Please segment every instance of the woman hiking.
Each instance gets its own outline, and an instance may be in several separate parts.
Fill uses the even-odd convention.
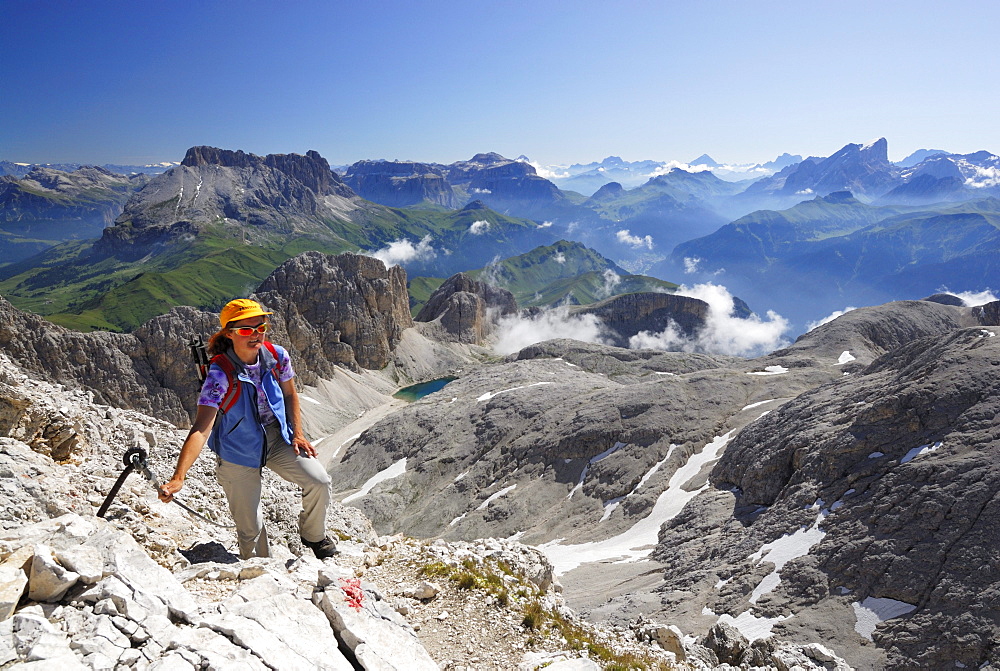
[[[182,487],[186,475],[207,442],[216,456],[216,475],[226,495],[231,513],[236,524],[240,558],[269,557],[269,545],[261,508],[262,470],[265,465],[284,479],[301,487],[303,509],[299,516],[299,530],[302,543],[313,551],[316,557],[324,559],[336,553],[336,543],[326,535],[325,520],[330,501],[330,478],[316,457],[317,452],[302,432],[299,400],[293,381],[294,373],[287,350],[266,340],[265,335],[270,327],[266,317],[271,314],[251,299],[235,299],[227,304],[220,313],[221,329],[210,338],[208,347],[212,360],[198,400],[197,413],[192,427],[181,448],[176,468],[170,480],[160,487],[159,499],[168,503]]]

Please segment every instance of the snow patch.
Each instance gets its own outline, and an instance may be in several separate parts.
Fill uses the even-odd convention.
[[[361,434],[360,433],[350,437],[346,440],[339,446],[337,448],[331,456],[330,458],[331,464],[337,458],[341,450],[347,445],[352,443],[359,438]]]
[[[788,619],[793,616],[779,616],[772,618],[755,616],[749,609],[735,618],[727,614],[720,615],[718,621],[729,624],[739,630],[750,642],[771,636],[773,627],[781,621]],[[706,607],[702,610],[703,615],[717,616],[712,610]]]
[[[708,487],[707,483],[695,491],[686,491],[681,487],[700,472],[702,468],[716,459],[732,437],[733,430],[717,437],[694,455],[672,475],[666,489],[660,494],[649,515],[618,536],[599,541],[572,545],[561,545],[562,538],[554,540],[537,547],[550,559],[557,575],[561,575],[583,564],[613,559],[624,561],[636,561],[646,558],[658,541],[658,533],[662,524],[676,516],[688,502]],[[664,462],[676,446],[672,446]]]
[[[345,504],[366,495],[371,492],[376,485],[386,480],[392,479],[405,473],[407,459],[405,457],[397,461],[387,468],[368,479],[359,491],[341,500],[341,503]]]
[[[299,398],[317,405],[321,405],[323,404],[319,401],[308,396],[304,394],[298,394]]]
[[[937,443],[920,446],[909,450],[905,456],[900,460],[900,464],[904,464],[910,462],[915,458],[924,454],[937,451],[942,446],[942,442],[937,442]]]
[[[789,369],[779,365],[766,366],[763,371],[757,371],[747,373],[753,375],[761,375],[759,376],[784,374],[790,371]]]
[[[873,641],[872,635],[878,624],[887,620],[907,614],[915,610],[916,606],[893,599],[885,598],[867,597],[863,601],[852,603],[856,618],[855,631],[868,640]]]
[[[740,411],[744,411],[752,409],[772,402],[777,399],[771,399],[763,401],[754,403],[744,406]]]
[[[856,357],[851,354],[849,350],[845,350],[839,357],[837,365],[842,365],[850,362],[856,360]]]
[[[555,384],[551,382],[539,382],[531,384],[507,389],[496,392],[488,392],[478,397],[476,402],[481,402],[489,400],[494,397],[504,393],[536,386]]]
[[[774,590],[780,582],[780,571],[791,560],[807,555],[812,547],[821,541],[827,533],[818,527],[829,511],[821,509],[813,525],[808,528],[802,527],[796,531],[764,545],[748,558],[757,564],[766,561],[774,564],[775,568],[754,589],[749,599],[750,603],[756,603],[761,596]],[[822,506],[822,501],[817,501],[818,505]]]

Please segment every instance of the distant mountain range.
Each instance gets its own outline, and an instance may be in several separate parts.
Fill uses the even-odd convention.
[[[650,292],[673,293],[679,285],[651,277],[631,274],[603,256],[579,243],[562,240],[551,245],[541,246],[525,253],[502,260],[498,259],[485,267],[469,271],[470,277],[510,291],[520,307],[554,307],[560,305],[588,305],[611,297],[629,293]],[[444,278],[414,277],[410,279],[411,308],[415,315],[433,293],[445,282]]]
[[[685,266],[691,279],[720,282],[752,304],[776,304],[783,315],[802,323],[851,305],[869,305],[896,299],[930,295],[945,288],[955,291],[976,291],[1000,286],[1000,199],[990,198],[932,207],[863,204],[848,192],[836,192],[824,197],[817,197],[784,211],[759,211],[736,220],[712,234],[676,246],[670,259],[651,271],[658,273]]]
[[[35,168],[41,168],[66,172],[73,172],[85,167],[99,167],[111,172],[123,175],[144,174],[159,174],[180,164],[176,162],[163,162],[155,164],[138,165],[106,164],[95,166],[91,164],[75,163],[58,163],[42,164],[22,163],[0,160],[0,176],[24,177]]]
[[[207,307],[260,281],[278,263],[306,249],[365,252],[404,266],[411,277],[443,278],[519,256],[562,240],[581,244],[617,267],[616,275],[651,276],[665,282],[721,282],[760,309],[772,309],[792,319],[797,328],[853,303],[924,297],[945,286],[957,292],[1000,286],[991,261],[994,199],[1000,197],[1000,158],[986,150],[963,155],[923,149],[897,164],[888,160],[885,138],[865,144],[849,144],[829,157],[783,156],[753,169],[764,176],[735,182],[712,157],[703,154],[685,168],[654,162],[627,162],[612,156],[598,164],[575,165],[547,180],[529,160],[485,152],[452,164],[364,160],[335,172],[319,153],[256,155],[209,147],[192,147],[182,163],[158,175],[126,177],[93,167],[67,172],[46,168],[0,180],[0,291],[21,308],[39,311],[62,323],[81,328],[130,328],[149,315],[140,305],[164,300]],[[595,299],[603,270],[584,289],[582,280],[551,294],[532,284],[542,305],[573,297]],[[556,184],[571,176],[622,175],[623,181],[605,181],[589,197]],[[956,220],[973,227],[965,238],[948,228]],[[913,254],[904,260],[896,246],[906,243]],[[885,219],[893,225],[868,230]],[[895,259],[891,267],[876,260]]]

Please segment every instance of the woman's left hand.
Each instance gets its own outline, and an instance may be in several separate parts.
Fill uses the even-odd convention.
[[[298,456],[315,457],[317,456],[317,452],[310,442],[303,437],[294,437],[292,441],[292,446]]]

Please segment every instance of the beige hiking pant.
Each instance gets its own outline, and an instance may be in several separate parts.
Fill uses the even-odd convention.
[[[285,480],[301,487],[303,508],[299,516],[299,533],[302,538],[311,542],[322,540],[326,536],[325,519],[331,498],[330,489],[331,480],[318,459],[296,455],[293,447],[286,442],[281,434],[279,422],[275,421],[265,427],[267,454],[265,465]],[[217,458],[216,476],[227,497],[231,514],[236,524],[240,558],[245,559],[254,556],[269,557],[269,545],[261,507],[262,469],[237,465]]]

